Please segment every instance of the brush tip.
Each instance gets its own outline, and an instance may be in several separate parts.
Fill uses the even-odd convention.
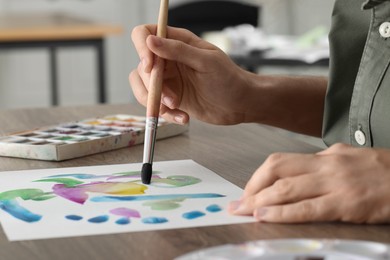
[[[144,163],[142,167],[141,175],[141,179],[143,184],[149,184],[151,183],[152,171],[152,164],[148,163]]]

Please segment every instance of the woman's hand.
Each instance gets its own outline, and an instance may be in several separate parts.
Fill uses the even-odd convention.
[[[253,215],[260,221],[286,223],[296,223],[322,221],[339,221],[357,223],[390,223],[390,150],[367,148],[355,148],[351,146],[342,144],[336,144],[325,150],[316,154],[272,154],[254,174],[246,186],[242,200],[230,203],[230,212],[239,215]]]
[[[231,61],[228,56],[215,46],[199,38],[188,30],[168,27],[167,39],[155,37],[156,25],[143,25],[135,27],[132,33],[132,38],[141,61],[137,69],[131,72],[129,79],[134,95],[140,103],[146,106],[150,75],[153,65],[153,56],[158,55],[166,60],[166,68],[164,74],[161,114],[165,119],[183,124],[188,122],[190,115],[208,123],[221,124],[235,124],[243,122],[247,108],[245,101],[248,89],[245,85],[245,77],[240,75],[246,73]]]

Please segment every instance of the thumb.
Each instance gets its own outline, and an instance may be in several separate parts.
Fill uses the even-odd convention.
[[[164,59],[177,62],[182,63],[196,70],[200,70],[205,67],[204,57],[205,58],[209,57],[208,51],[210,50],[197,48],[178,40],[170,39],[163,38],[152,35],[148,36],[146,43],[149,49],[156,55]]]

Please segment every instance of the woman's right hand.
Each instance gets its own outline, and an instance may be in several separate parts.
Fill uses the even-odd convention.
[[[129,78],[131,87],[136,98],[142,105],[146,106],[150,76],[153,65],[153,57],[156,55],[166,60],[164,75],[162,99],[161,114],[168,121],[184,124],[188,122],[190,116],[209,123],[227,125],[245,122],[246,103],[248,92],[246,81],[246,72],[233,63],[225,53],[215,46],[203,40],[187,30],[178,28],[168,27],[167,39],[156,37],[156,25],[142,25],[134,28],[132,34],[132,39],[141,61],[137,69],[131,72]]]

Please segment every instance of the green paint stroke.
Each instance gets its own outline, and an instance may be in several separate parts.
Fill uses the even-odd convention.
[[[0,193],[0,201],[13,200],[17,198],[20,198],[24,200],[31,200],[40,201],[50,199],[53,197],[50,193],[45,192],[39,189],[19,189],[17,190],[13,190]]]
[[[165,184],[164,187],[168,187],[166,185],[173,187],[180,187],[192,185],[199,183],[201,180],[197,178],[190,176],[180,175],[176,175],[174,176],[170,176],[166,178],[157,179],[153,179],[152,184],[150,185],[157,186],[161,186],[161,184]]]
[[[168,200],[152,201],[146,202],[141,205],[151,207],[152,210],[158,210],[160,211],[171,210],[181,207],[180,202],[182,202],[185,200],[183,199],[171,199],[173,200]]]
[[[128,172],[124,172],[114,173],[113,176],[119,176],[117,175],[122,176],[140,176],[141,172],[139,171],[132,171]],[[155,173],[154,171],[153,173]]]
[[[85,183],[81,181],[68,178],[51,178],[49,179],[44,179],[33,181],[36,182],[51,182],[63,184],[67,187],[75,187],[77,185]]]

